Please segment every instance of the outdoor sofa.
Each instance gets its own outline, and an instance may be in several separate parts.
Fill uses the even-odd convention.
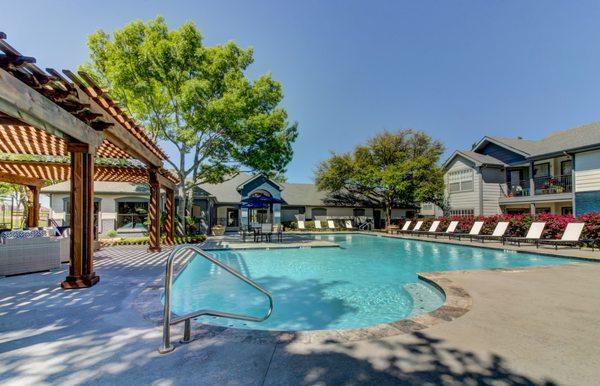
[[[61,245],[62,239],[54,236],[49,236],[46,230],[24,230],[3,232],[0,236],[0,276],[4,276],[44,271],[60,268],[61,260]],[[67,252],[68,257],[68,247]]]

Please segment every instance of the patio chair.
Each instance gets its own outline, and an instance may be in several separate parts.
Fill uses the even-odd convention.
[[[470,241],[477,240],[482,241],[480,242],[485,242],[485,240],[498,240],[498,241],[502,240],[509,226],[509,222],[505,221],[506,222],[498,222],[492,234],[490,235],[474,235],[469,237]]]
[[[321,221],[319,220],[315,220],[314,223],[316,229],[323,229],[321,223]]]
[[[246,237],[250,235],[253,235],[256,240],[256,238],[255,233],[251,226],[247,225],[241,225],[239,229],[239,234],[241,234],[243,242],[246,242]]]
[[[585,226],[585,223],[568,223],[560,239],[541,239],[536,241],[536,246],[538,249],[541,244],[546,245],[553,245],[558,250],[558,246],[577,247],[581,248],[587,240],[580,240],[582,232]]]
[[[530,227],[525,237],[505,237],[502,239],[503,243],[509,242],[516,243],[518,247],[522,243],[537,243],[540,239],[546,225],[546,222],[533,222]]]
[[[264,237],[265,241],[271,242],[271,238],[273,229],[272,228],[272,224],[268,223],[262,223],[260,229],[260,240],[262,241]]]
[[[306,222],[302,220],[298,220],[297,222],[298,226],[298,229],[301,230],[306,230],[305,223]]]
[[[397,230],[396,234],[397,233],[398,235],[399,233],[408,231],[408,229],[410,226],[412,222],[411,220],[407,220],[403,225],[402,229]]]
[[[434,233],[438,231],[437,230],[438,226],[439,228],[440,222],[439,220],[434,220],[436,221],[433,221],[430,227],[427,231],[414,231],[413,234],[418,235],[424,235],[429,236],[429,235]]]
[[[337,229],[336,228],[335,224],[333,220],[329,220],[327,221],[328,229],[333,230]]]
[[[459,242],[460,241],[462,237],[470,237],[474,236],[479,235],[484,224],[484,221],[475,221],[469,233],[456,233],[448,234],[448,235],[450,239],[454,238],[458,238]]]
[[[444,236],[449,235],[455,232],[459,223],[460,222],[455,220],[450,222],[446,231],[440,232],[434,232],[432,235],[436,238],[439,236]]]
[[[283,240],[283,236],[284,226],[280,224],[275,224],[277,225],[273,225],[273,234],[275,234],[277,238],[277,242],[282,242]]]
[[[345,228],[349,230],[354,230],[353,225],[351,220],[346,220],[345,223]]]
[[[404,234],[412,234],[412,233],[420,231],[421,226],[422,226],[424,221],[421,220],[416,223],[412,230],[408,230],[404,231],[400,230],[399,233]]]

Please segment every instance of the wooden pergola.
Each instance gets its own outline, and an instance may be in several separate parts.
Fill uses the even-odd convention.
[[[61,73],[53,69],[43,70],[36,66],[34,58],[22,55],[5,41],[6,35],[0,31],[0,155],[30,155],[32,160],[0,159],[0,181],[28,186],[30,208],[27,223],[31,228],[37,226],[39,219],[39,199],[40,189],[45,181],[70,181],[71,222],[70,261],[69,274],[61,284],[63,288],[81,288],[93,286],[99,279],[93,268],[93,181],[145,183],[150,185],[149,215],[149,251],[160,251],[160,190],[165,190],[165,243],[173,244],[174,218],[174,190],[178,179],[162,167],[166,155],[144,129],[123,111],[115,101],[84,72],[75,73],[65,70]]]

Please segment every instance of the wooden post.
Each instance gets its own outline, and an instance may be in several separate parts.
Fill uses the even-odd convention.
[[[174,226],[173,222],[174,218],[174,189],[166,189],[165,206],[165,222],[166,244],[169,245],[175,245],[174,238]]]
[[[71,161],[70,221],[71,232],[70,239],[70,258],[69,275],[60,285],[66,289],[91,287],[99,281],[93,269],[93,194],[94,162],[93,155],[90,151],[89,145],[82,143],[68,143],[67,149],[70,153]]]
[[[28,202],[27,223],[27,227],[30,228],[39,227],[40,209],[40,199],[39,201],[40,193],[40,186],[28,185]]]
[[[159,208],[160,204],[160,184],[158,180],[158,173],[156,169],[152,168],[149,171],[150,198],[148,211],[149,219],[149,252],[161,252],[160,241],[160,212]]]

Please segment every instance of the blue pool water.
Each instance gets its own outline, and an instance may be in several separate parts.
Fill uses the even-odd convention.
[[[206,317],[199,320],[212,324],[257,329],[286,330],[351,329],[399,320],[414,315],[431,311],[441,306],[444,300],[443,294],[417,278],[417,272],[570,264],[573,260],[539,255],[418,241],[361,235],[333,235],[318,235],[313,237],[337,242],[341,247],[321,248],[254,250],[239,251],[229,250],[209,252],[220,260],[253,279],[273,294],[275,302],[274,312],[267,321],[256,323]],[[264,295],[202,258],[194,258],[173,283],[172,311],[180,315],[200,309],[210,308],[222,311],[263,315],[268,303]]]

